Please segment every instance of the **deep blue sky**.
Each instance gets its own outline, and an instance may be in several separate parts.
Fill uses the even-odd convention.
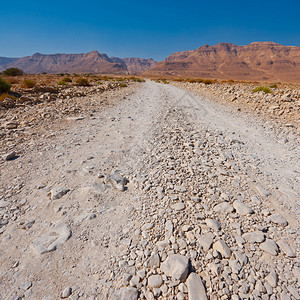
[[[29,0],[3,1],[0,5],[0,18],[1,22],[0,39],[0,56],[15,57],[30,55],[36,52],[47,54],[56,53],[79,53],[97,50],[101,53],[106,53],[110,56],[127,57],[151,57],[157,60],[161,60],[176,51],[195,49],[205,44],[214,45],[220,42],[230,42],[240,45],[248,44],[255,41],[272,41],[285,45],[291,45],[300,46],[300,0],[279,1],[275,0],[243,0],[235,1],[217,0],[195,1],[187,0],[183,1],[169,0],[154,1],[114,0],[101,1],[89,0],[74,1],[66,0],[37,1]]]

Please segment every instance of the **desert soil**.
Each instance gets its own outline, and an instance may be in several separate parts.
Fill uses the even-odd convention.
[[[32,133],[26,137],[26,128],[19,133],[18,128],[6,129],[25,136],[14,143],[13,135],[5,135],[2,151],[3,155],[16,150],[11,159],[1,161],[0,204],[0,261],[0,299],[7,299],[148,299],[299,299],[300,268],[299,263],[299,150],[297,132],[291,131],[287,140],[262,118],[213,101],[205,96],[173,86],[147,81],[120,89],[81,98],[81,102],[106,98],[107,105],[93,105],[92,110],[82,110],[72,119],[66,114],[41,129],[27,129]]]

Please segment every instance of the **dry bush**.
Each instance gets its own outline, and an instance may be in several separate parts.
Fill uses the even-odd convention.
[[[76,80],[76,84],[79,86],[88,86],[90,85],[88,80],[85,78],[81,78],[83,77],[79,78]]]
[[[10,91],[11,87],[10,83],[9,83],[0,77],[0,93],[5,93]]]
[[[7,93],[3,93],[5,94],[0,95],[0,102],[3,102],[5,98],[9,98],[13,100],[14,101],[16,101],[17,98],[14,96]]]
[[[35,81],[27,79],[24,79],[22,83],[22,87],[27,88],[31,88],[35,87],[36,83]]]

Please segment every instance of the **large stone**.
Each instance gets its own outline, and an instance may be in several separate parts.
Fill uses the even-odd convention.
[[[214,243],[213,248],[213,249],[218,251],[222,256],[226,258],[230,258],[231,256],[231,251],[229,247],[227,245],[223,240],[218,240],[218,241]]]
[[[264,243],[260,244],[259,248],[264,251],[272,255],[276,256],[278,254],[279,250],[278,246],[277,246],[276,242],[270,239],[267,239]]]
[[[252,214],[255,212],[241,201],[240,200],[236,200],[235,202],[234,200],[233,206],[238,214],[243,215]]]
[[[255,232],[251,232],[243,234],[243,236],[242,237],[250,243],[261,243],[265,241],[265,234],[261,232],[257,231]]]
[[[232,205],[227,202],[223,202],[217,205],[214,208],[213,207],[214,211],[221,213],[229,213],[233,212],[234,209]]]
[[[2,156],[3,160],[7,161],[11,160],[16,157],[16,153],[17,152],[13,151],[11,152],[10,152]]]
[[[188,299],[191,300],[206,300],[208,299],[207,296],[205,289],[205,288],[200,277],[200,276],[195,273],[191,273],[188,278],[186,282],[186,283],[188,290]]]
[[[59,199],[65,195],[70,191],[70,189],[63,187],[58,187],[51,190],[51,200],[54,200]]]
[[[272,222],[279,225],[283,226],[287,226],[288,224],[287,220],[282,216],[279,214],[273,214],[275,215],[271,215],[268,219]]]
[[[206,233],[203,235],[197,240],[199,245],[203,248],[204,251],[208,251],[211,247],[213,242],[213,240],[215,236],[213,233]]]
[[[280,239],[277,243],[281,251],[287,256],[291,258],[294,258],[296,255],[294,251],[285,241],[281,240]]]
[[[277,286],[278,282],[278,277],[277,273],[273,270],[266,276],[265,280],[274,288]]]
[[[205,220],[208,227],[214,230],[218,230],[217,231],[221,229],[221,225],[220,225],[219,221],[218,221],[214,219],[207,219]]]
[[[112,174],[107,176],[106,178],[106,182],[111,182],[115,187],[117,189],[121,191],[125,191],[125,187],[128,182],[128,179],[120,175],[118,171],[116,171]]]
[[[185,256],[177,254],[171,254],[161,265],[161,271],[166,274],[166,275],[171,277],[175,280],[177,280],[184,281],[186,278],[188,274],[189,266],[189,259]]]
[[[172,209],[177,211],[181,211],[185,209],[185,205],[186,204],[182,203],[178,202],[180,203],[176,203],[171,206]]]
[[[163,283],[162,277],[159,275],[153,275],[148,278],[148,286],[151,288],[159,288]]]
[[[124,287],[114,293],[111,298],[111,300],[137,300],[138,298],[138,293],[137,289],[136,289],[132,287]]]
[[[43,254],[52,251],[56,250],[57,247],[62,244],[66,242],[71,236],[71,230],[69,226],[63,223],[62,223],[60,224],[59,224],[47,233],[34,241],[31,246],[34,251],[38,254]]]

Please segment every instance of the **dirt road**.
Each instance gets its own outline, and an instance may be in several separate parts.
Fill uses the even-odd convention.
[[[48,138],[36,138],[19,158],[1,163],[1,188],[0,192],[1,226],[0,299],[7,299],[129,299],[299,299],[299,210],[300,150],[296,138],[283,141],[265,124],[257,118],[237,112],[173,86],[148,81],[138,86],[136,91],[105,110],[70,121],[67,127],[49,133]]]

